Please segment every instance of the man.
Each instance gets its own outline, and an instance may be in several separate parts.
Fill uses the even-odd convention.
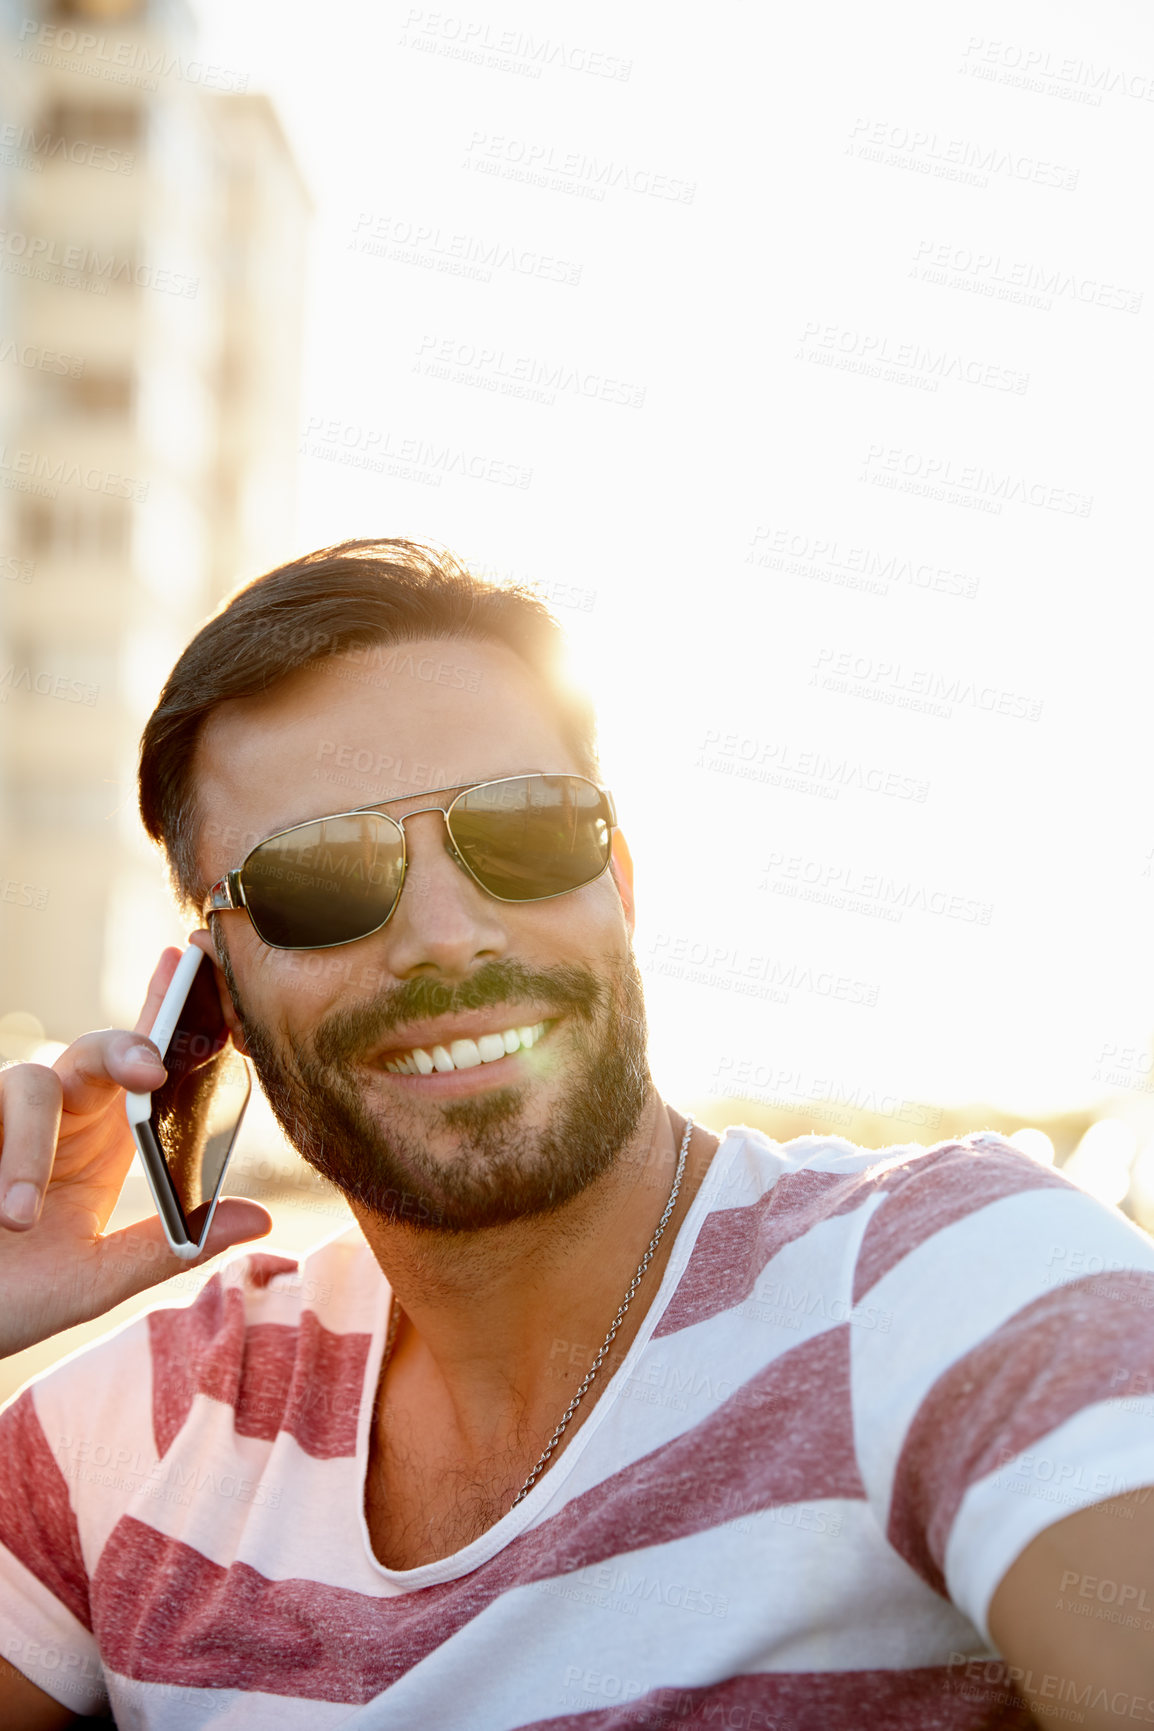
[[[0,1700],[5,1727],[56,1727],[107,1705],[123,1725],[317,1727],[980,1726],[1154,1723],[1153,1248],[1120,1217],[994,1138],[876,1155],[817,1137],[782,1147],[741,1129],[719,1141],[657,1099],[646,1066],[629,856],[597,771],[588,712],[558,676],[555,625],[533,597],[476,583],[449,562],[403,542],[350,542],[250,584],[204,627],[178,662],[142,741],[141,811],[187,902],[209,918],[194,940],[216,960],[228,1023],[299,1152],[346,1194],[359,1226],[296,1265],[267,1253],[232,1260],[189,1308],[159,1310],[40,1379],[0,1419]],[[137,1031],[85,1035],[55,1065],[4,1072],[0,1257],[6,1351],[46,1336],[176,1271],[154,1222],[101,1238],[130,1157],[122,1090],[155,1087],[163,1071],[146,1039],[177,952],[155,974]],[[235,1198],[220,1205],[207,1254],[267,1231],[265,1211]],[[671,847],[694,829],[690,803],[670,816]]]

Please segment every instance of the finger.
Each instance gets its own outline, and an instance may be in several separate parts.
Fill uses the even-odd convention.
[[[199,927],[188,934],[188,941],[189,945],[199,948],[213,964],[219,966],[219,958],[211,931],[206,927]]]
[[[263,1206],[245,1197],[223,1198],[218,1205],[203,1249],[193,1266],[206,1262],[234,1245],[266,1236],[273,1228],[273,1217]]]
[[[70,1115],[84,1116],[106,1109],[114,1090],[149,1093],[161,1085],[166,1071],[152,1042],[128,1031],[111,1029],[84,1035],[67,1048],[53,1066],[63,1089],[63,1110]]]
[[[202,1253],[193,1261],[177,1258],[167,1241],[158,1218],[137,1223],[106,1236],[101,1242],[90,1287],[93,1315],[101,1314],[131,1296],[201,1266],[232,1246],[265,1236],[272,1229],[272,1218],[262,1206],[243,1198],[230,1198],[220,1201]]]
[[[179,949],[170,946],[163,951],[159,962],[152,976],[141,1013],[134,1027],[134,1032],[147,1035],[154,1025],[162,1002],[180,961],[182,953]]]
[[[22,1232],[35,1225],[52,1169],[61,1119],[63,1090],[59,1078],[51,1068],[33,1064],[19,1064],[3,1074],[3,1157],[0,1166],[0,1225]]]

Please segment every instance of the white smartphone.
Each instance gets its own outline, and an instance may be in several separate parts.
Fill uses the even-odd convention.
[[[155,1092],[126,1094],[127,1117],[169,1245],[183,1259],[193,1259],[203,1247],[252,1088],[247,1061],[232,1046],[220,1002],[212,964],[199,948],[190,945],[182,956],[149,1035],[158,1048],[168,1073],[165,1081]]]

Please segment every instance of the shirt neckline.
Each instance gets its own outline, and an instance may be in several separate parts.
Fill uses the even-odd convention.
[[[359,1502],[358,1512],[365,1557],[371,1572],[381,1581],[407,1592],[457,1579],[484,1565],[534,1524],[540,1513],[565,1485],[598,1430],[615,1405],[679,1285],[703,1224],[725,1182],[727,1172],[744,1138],[738,1126],[724,1131],[698,1190],[677,1233],[659,1288],[625,1357],[603,1387],[591,1413],[558,1459],[542,1473],[524,1500],[468,1545],[435,1561],[406,1570],[392,1569],[381,1563],[374,1553],[364,1508],[371,1424],[391,1305],[391,1292],[384,1278],[366,1362],[358,1425],[355,1480]]]

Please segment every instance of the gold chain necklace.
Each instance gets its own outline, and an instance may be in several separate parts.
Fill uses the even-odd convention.
[[[598,1374],[659,1244],[677,1202],[683,1177],[694,1121],[690,1117],[686,1122],[672,1189],[658,1225],[639,1263],[626,1294],[588,1371],[539,1458],[510,1507],[510,1512],[520,1504],[544,1469],[592,1383]],[[380,1374],[382,1383],[390,1362],[402,1313],[394,1297],[391,1304],[391,1312]]]

